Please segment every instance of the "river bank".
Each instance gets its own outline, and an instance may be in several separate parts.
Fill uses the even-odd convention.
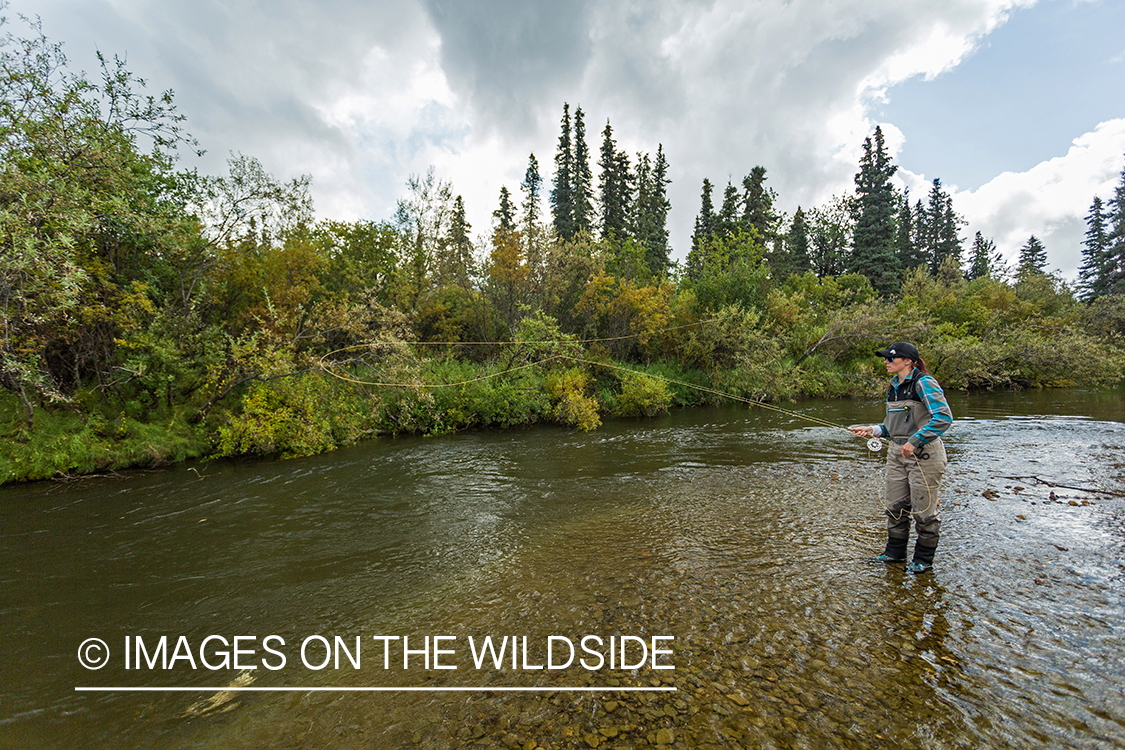
[[[379,374],[366,371],[345,378],[322,371],[276,381],[254,383],[201,418],[196,407],[135,403],[124,407],[88,394],[80,409],[63,405],[38,409],[34,425],[29,428],[17,397],[0,393],[0,484],[47,479],[66,479],[133,468],[158,468],[190,460],[246,456],[285,458],[318,454],[383,435],[445,435],[465,430],[522,428],[545,424],[595,431],[604,420],[652,417],[673,409],[726,403],[761,404],[799,411],[803,402],[827,397],[863,401],[880,399],[885,387],[885,374],[872,363],[846,369],[815,358],[802,368],[767,362],[748,368],[712,371],[685,368],[674,363],[628,364],[607,359],[587,360],[550,348],[513,357],[507,364],[480,365],[455,359],[427,361],[424,367],[399,374],[404,384],[391,386],[367,380]],[[1119,380],[1105,379],[1097,368],[1079,374],[1113,397]],[[1025,389],[997,388],[998,395]]]
[[[248,456],[288,458],[318,454],[379,436],[449,434],[465,430],[522,428],[544,424],[596,431],[604,419],[630,419],[655,416],[671,409],[721,403],[773,402],[811,397],[872,395],[880,392],[882,378],[873,373],[811,372],[795,369],[784,379],[776,363],[748,381],[746,372],[689,370],[670,363],[631,365],[606,359],[584,360],[548,351],[516,353],[508,363],[479,364],[456,360],[431,360],[400,376],[401,386],[373,382],[381,373],[366,371],[348,374],[321,372],[265,383],[254,383],[201,419],[194,409],[153,404],[129,409],[104,408],[92,399],[83,411],[62,406],[38,410],[34,426],[28,429],[18,399],[12,394],[0,395],[0,433],[9,438],[0,449],[0,483],[69,478],[101,472],[160,467],[188,460]]]

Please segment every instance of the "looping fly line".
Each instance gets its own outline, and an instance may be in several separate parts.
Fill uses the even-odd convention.
[[[703,386],[658,375],[642,372],[625,367],[560,353],[551,355],[536,361],[462,381],[436,384],[366,381],[334,371],[325,360],[334,354],[368,347],[372,344],[361,344],[339,349],[324,355],[318,362],[319,367],[328,375],[353,384],[380,387],[412,388],[416,389],[457,387],[503,376],[515,372],[546,364],[554,360],[563,359],[592,366],[624,372],[638,376],[651,378],[735,401],[757,406],[800,419],[851,433],[849,429],[842,425],[768,404],[759,400],[750,399]],[[539,341],[487,342],[411,342],[399,341],[379,342],[388,344],[457,345],[467,346],[518,345],[552,345],[569,344],[578,345],[610,342],[638,338],[640,333],[620,336],[567,341],[553,340]],[[656,335],[691,327],[715,323],[717,318],[668,328],[653,332],[649,335]],[[868,447],[872,450],[877,450],[869,440]]]

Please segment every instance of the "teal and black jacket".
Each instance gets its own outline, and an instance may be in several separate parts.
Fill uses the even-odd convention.
[[[942,435],[953,423],[952,413],[941,387],[932,375],[922,374],[916,367],[905,381],[900,381],[897,375],[892,377],[887,394],[887,418],[883,423],[873,428],[874,437],[900,438],[895,442],[911,442],[917,448],[921,448]],[[920,406],[928,413],[929,421],[922,422],[915,405]]]

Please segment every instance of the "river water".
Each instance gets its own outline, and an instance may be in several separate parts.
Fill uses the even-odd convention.
[[[589,435],[554,428],[376,440],[316,457],[286,461],[218,462],[108,477],[0,488],[0,619],[0,746],[25,748],[454,747],[856,747],[1124,747],[1125,735],[1125,399],[1122,392],[1041,391],[952,397],[957,422],[946,438],[951,460],[942,493],[943,525],[935,571],[918,577],[865,559],[881,551],[885,535],[880,503],[884,458],[846,433],[766,410],[726,407],[687,410],[648,420],[611,422]],[[844,424],[879,422],[879,402],[813,401],[795,405],[802,413]],[[91,637],[105,641],[109,664],[93,671],[77,658],[104,655],[79,646]],[[477,662],[483,638],[521,650]]]

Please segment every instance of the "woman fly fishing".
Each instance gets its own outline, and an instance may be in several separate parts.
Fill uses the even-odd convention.
[[[850,427],[851,432],[862,437],[886,437],[890,442],[887,460],[885,502],[888,536],[885,551],[872,560],[886,563],[905,562],[911,522],[913,517],[917,536],[912,559],[905,567],[910,573],[922,573],[931,570],[939,538],[940,516],[938,493],[947,462],[946,450],[940,437],[953,423],[952,413],[940,385],[929,372],[916,347],[909,342],[899,342],[875,353],[884,358],[887,373],[892,377],[887,391],[886,418],[881,425]]]

